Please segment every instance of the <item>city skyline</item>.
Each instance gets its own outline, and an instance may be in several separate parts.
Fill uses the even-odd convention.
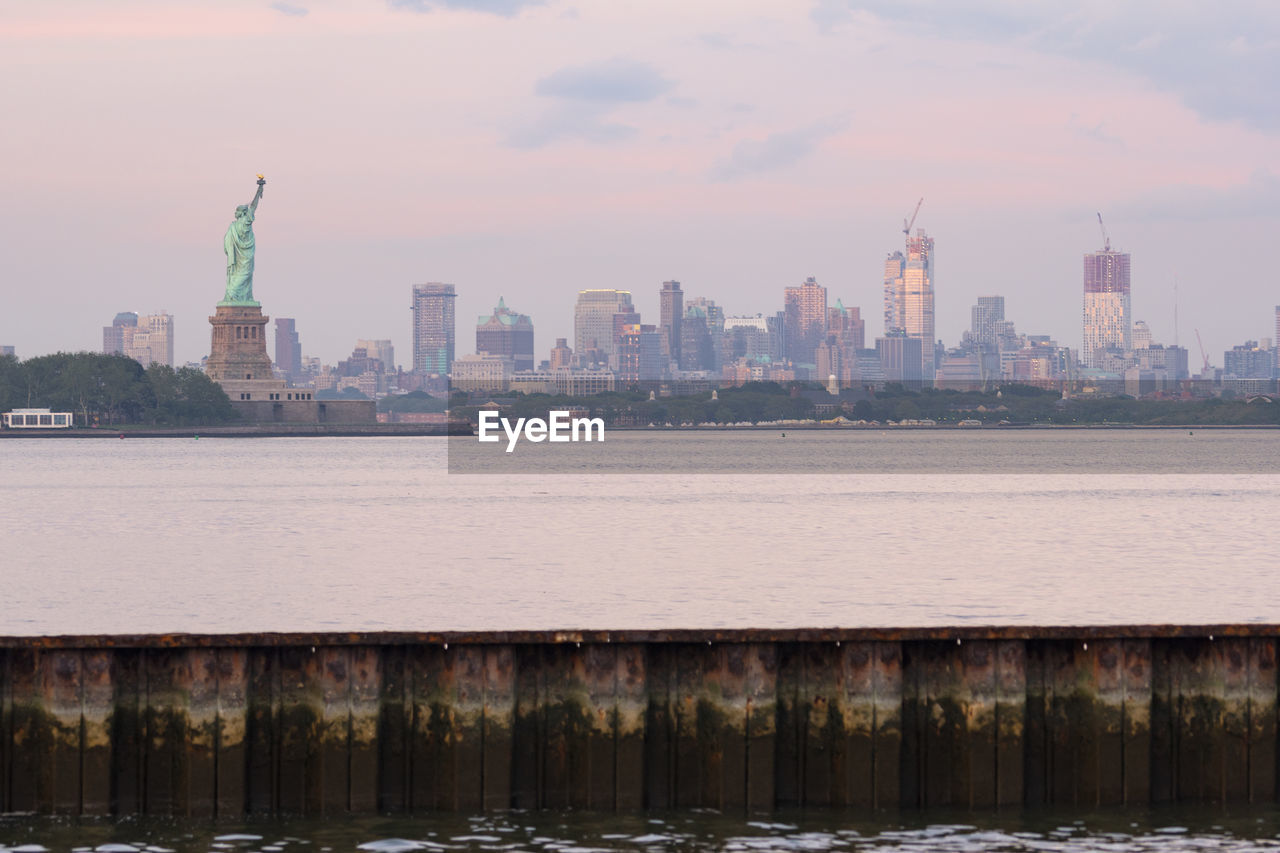
[[[0,214],[12,255],[0,341],[24,355],[94,348],[105,317],[163,306],[176,318],[178,364],[208,354],[201,328],[223,267],[219,240],[249,177],[261,170],[272,181],[258,223],[257,291],[277,315],[296,318],[307,355],[333,363],[359,338],[389,338],[406,353],[411,339],[404,287],[424,280],[456,283],[460,316],[481,315],[502,295],[538,322],[540,358],[555,338],[572,339],[572,300],[582,288],[631,290],[643,318],[661,318],[654,283],[671,280],[738,313],[771,312],[777,290],[812,276],[844,303],[877,314],[885,254],[901,247],[899,224],[923,194],[918,221],[937,242],[936,336],[957,342],[977,296],[1000,292],[1021,326],[1079,346],[1079,256],[1102,246],[1094,213],[1102,209],[1117,249],[1133,256],[1132,311],[1159,340],[1191,347],[1198,327],[1211,354],[1269,335],[1277,293],[1241,246],[1266,245],[1280,221],[1275,86],[1280,12],[1260,3],[1227,3],[1225,8],[1022,9],[1016,4],[906,4],[909,10],[876,2],[652,4],[644,10],[545,3],[394,2],[195,3],[178,7],[142,0],[102,8],[70,0],[65,4],[18,3],[7,13],[0,62],[10,76],[34,81],[0,94],[12,127],[0,152],[22,166],[0,179],[16,205]],[[227,92],[249,83],[259,93],[248,107]],[[133,264],[141,239],[151,261]],[[1175,282],[1181,326],[1173,328]]]

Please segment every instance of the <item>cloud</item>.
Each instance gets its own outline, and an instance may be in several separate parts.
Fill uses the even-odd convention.
[[[578,139],[597,144],[609,144],[623,141],[635,135],[637,131],[635,127],[608,120],[596,106],[565,104],[548,109],[531,121],[515,126],[506,135],[506,144],[517,149],[536,149],[561,139]]]
[[[1210,4],[1141,0],[1121,4],[1095,0],[1072,4],[1033,3],[1022,0],[949,0],[943,4],[920,0],[817,0],[811,8],[811,18],[825,32],[868,15],[928,36],[1002,46],[1012,44],[1055,55],[1113,65],[1144,77],[1160,88],[1174,93],[1201,116],[1216,120],[1236,120],[1267,131],[1280,130],[1280,43],[1280,4],[1225,0]]]
[[[597,103],[643,102],[651,100],[668,91],[672,86],[656,69],[645,63],[622,59],[611,59],[580,66],[561,69],[538,81],[535,87],[535,93],[542,96]]]
[[[777,170],[797,163],[812,153],[822,141],[840,130],[844,123],[826,122],[803,129],[773,133],[761,140],[748,139],[738,142],[729,157],[716,164],[709,175],[714,181],[729,181],[759,173]]]
[[[308,9],[285,2],[276,2],[271,4],[271,8],[287,16],[294,17],[302,17],[308,15]]]
[[[549,102],[536,118],[511,128],[506,137],[507,144],[515,148],[528,149],[538,148],[560,139],[578,139],[597,144],[617,143],[637,134],[636,128],[613,120],[610,115],[618,107],[652,101],[672,89],[672,84],[650,65],[626,59],[611,59],[584,65],[561,69],[537,81],[534,88],[535,94]],[[680,101],[675,96],[668,98],[668,103]]]
[[[1116,217],[1140,221],[1182,221],[1197,222],[1239,219],[1280,219],[1280,177],[1266,169],[1258,169],[1251,174],[1248,180],[1239,184],[1223,187],[1183,184],[1173,185],[1117,206]]]
[[[467,11],[491,14],[503,17],[515,17],[526,8],[544,5],[545,0],[387,0],[389,7],[421,13],[425,13],[440,9],[459,11]]]

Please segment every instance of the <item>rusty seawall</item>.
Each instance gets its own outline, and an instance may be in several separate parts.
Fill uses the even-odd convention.
[[[208,816],[474,811],[514,808],[611,810],[705,807],[738,814],[791,806],[878,810],[945,806],[987,809],[1032,804],[1098,805],[1173,802],[1275,802],[1278,763],[1276,654],[1280,625],[1098,627],[204,635],[0,637],[0,811]]]

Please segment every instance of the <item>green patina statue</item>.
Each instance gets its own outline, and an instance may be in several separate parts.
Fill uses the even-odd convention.
[[[224,237],[224,248],[227,258],[227,276],[225,297],[218,305],[245,306],[261,306],[253,297],[252,284],[254,267],[255,241],[252,226],[259,201],[262,197],[265,180],[262,175],[258,175],[256,194],[249,205],[241,205],[236,208],[235,219],[229,226]]]

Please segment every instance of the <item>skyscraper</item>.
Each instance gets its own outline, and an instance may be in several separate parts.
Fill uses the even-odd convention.
[[[1083,276],[1083,343],[1081,356],[1085,366],[1096,367],[1100,364],[1099,351],[1110,347],[1126,353],[1130,348],[1131,335],[1130,320],[1130,254],[1112,251],[1108,237],[1102,250],[1084,255]]]
[[[618,342],[616,358],[618,366],[616,371],[618,381],[633,383],[655,382],[663,379],[666,372],[662,350],[662,334],[653,325],[628,324],[623,326]]]
[[[660,293],[660,330],[664,337],[664,345],[672,363],[681,364],[681,324],[684,312],[682,291],[679,281],[664,281]]]
[[[1005,321],[1005,305],[1003,296],[980,296],[971,310],[971,336],[974,341],[986,348],[995,348],[997,334],[997,324]]]
[[[413,372],[426,375],[437,374],[442,376],[447,374],[455,357],[455,304],[456,294],[454,285],[441,283],[413,284]]]
[[[302,364],[300,339],[296,330],[295,319],[276,317],[274,334],[275,367],[286,380],[293,382],[301,377]]]
[[[784,288],[784,345],[786,357],[795,363],[804,364],[814,364],[817,346],[825,340],[827,331],[827,288],[817,284],[815,278],[809,276],[800,286]]]
[[[1273,340],[1274,366],[1277,377],[1280,377],[1280,306],[1276,306],[1275,311],[1275,324],[1276,336]]]
[[[138,315],[134,312],[120,312],[115,316],[111,325],[103,328],[103,354],[125,354],[126,338],[128,345],[132,346],[132,338],[138,324]]]
[[[579,353],[598,348],[608,359],[616,354],[615,314],[634,314],[630,292],[610,289],[580,290],[575,308],[575,351]]]
[[[391,373],[396,372],[394,353],[394,347],[390,339],[357,339],[355,349],[364,349],[368,358],[377,360],[382,362],[384,371]]]
[[[114,318],[112,326],[103,327],[103,353],[108,354],[121,354],[136,360],[145,367],[157,363],[172,367],[174,363],[173,316],[163,312],[151,315],[139,315],[133,312],[121,312]]]
[[[907,337],[921,341],[922,365],[922,378],[927,383],[933,379],[935,354],[934,292],[933,279],[934,242],[923,229],[917,229],[915,237],[908,236],[906,242],[906,254],[895,252],[886,257],[884,287],[885,335],[889,336],[894,330],[901,330]]]
[[[534,366],[534,327],[530,317],[511,310],[506,307],[504,299],[500,297],[498,304],[491,315],[479,317],[476,329],[476,353],[483,354],[499,355],[512,359],[515,370],[532,370]]]
[[[555,347],[552,348],[549,361],[549,367],[553,370],[570,369],[572,365],[573,350],[567,346],[567,339],[563,338],[557,338]]]

